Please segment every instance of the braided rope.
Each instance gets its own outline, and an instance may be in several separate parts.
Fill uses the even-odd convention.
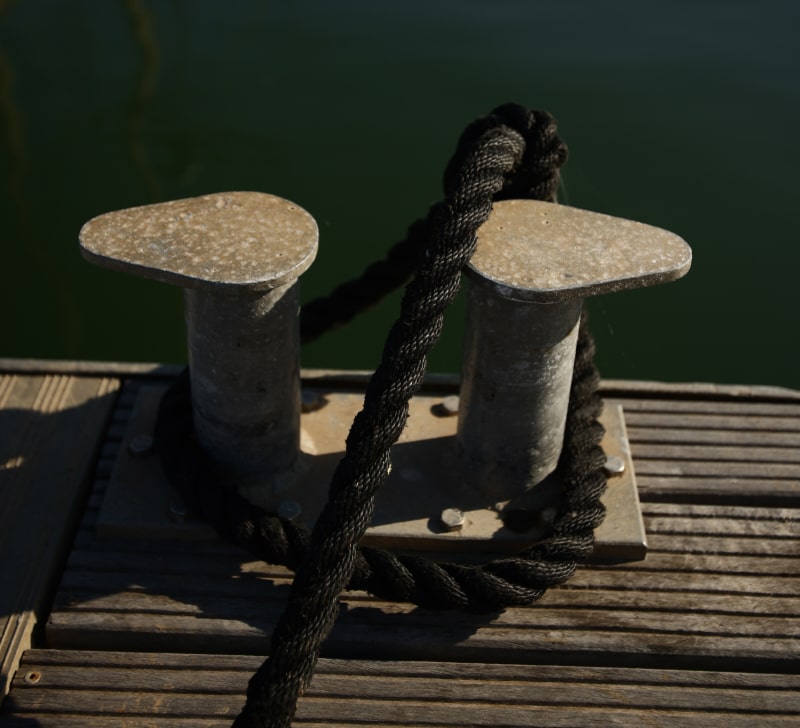
[[[327,503],[312,534],[248,503],[232,489],[218,487],[218,474],[193,438],[187,376],[182,377],[163,399],[155,434],[168,476],[190,505],[214,524],[222,537],[241,545],[260,558],[297,569],[287,608],[274,630],[271,656],[249,682],[247,705],[233,726],[289,726],[297,697],[310,680],[321,644],[333,626],[342,589],[364,589],[380,597],[413,602],[424,606],[493,611],[509,605],[529,604],[540,597],[547,587],[564,582],[593,548],[593,530],[605,515],[599,500],[605,487],[600,425],[595,421],[602,405],[596,391],[599,379],[593,364],[593,341],[582,318],[563,451],[559,467],[564,485],[562,504],[550,536],[516,557],[500,559],[482,567],[432,562],[419,557],[403,556],[357,546],[372,517],[375,495],[390,470],[390,449],[402,431],[408,416],[408,402],[423,381],[427,354],[441,332],[444,311],[459,289],[461,270],[474,252],[477,228],[487,219],[494,198],[525,197],[554,200],[566,148],[556,134],[554,120],[547,114],[508,104],[468,126],[445,173],[445,200],[432,208],[427,218],[411,228],[425,231],[425,243],[416,273],[403,298],[400,317],[387,337],[382,362],[368,384],[362,411],[357,415],[347,439],[345,455],[334,473]],[[359,290],[359,283],[335,294],[342,298]],[[313,330],[323,329],[327,324],[317,315]]]

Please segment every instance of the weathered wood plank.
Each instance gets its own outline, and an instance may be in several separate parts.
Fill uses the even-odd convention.
[[[758,447],[793,448],[800,447],[800,432],[783,432],[725,429],[690,429],[679,427],[639,427],[631,425],[629,419],[626,420],[628,434],[634,454],[645,444],[723,445],[749,447]]]
[[[441,613],[424,620],[418,615],[388,614],[379,608],[357,607],[343,612],[325,646],[325,653],[332,656],[365,656],[387,659],[440,659],[527,662],[556,660],[567,664],[610,665],[619,664],[670,667],[699,666],[736,669],[788,671],[797,660],[798,637],[786,633],[794,619],[759,617],[760,626],[752,624],[752,616],[700,614],[684,615],[616,611],[531,609],[526,615],[510,614],[505,624],[483,623],[456,614],[443,625]],[[278,609],[270,614],[252,614],[245,620],[215,615],[190,616],[167,614],[118,613],[111,615],[78,611],[54,615],[55,629],[48,631],[48,643],[58,649],[83,649],[89,644],[111,650],[153,650],[188,649],[192,651],[264,654],[269,648],[269,637]]]
[[[786,668],[800,644],[796,615],[800,593],[800,560],[795,558],[800,534],[800,509],[647,503],[642,506],[652,542],[647,560],[635,564],[582,567],[564,587],[552,590],[531,609],[509,609],[487,621],[467,615],[447,615],[448,630],[442,630],[442,615],[402,604],[389,604],[360,593],[346,593],[341,617],[328,647],[336,653],[380,649],[385,657],[447,655],[462,660],[471,655],[515,661],[535,659],[577,659],[594,664],[598,660],[617,659],[639,664],[687,662],[723,665],[747,655],[748,664]],[[146,643],[151,649],[198,649],[249,652],[267,649],[269,632],[283,606],[291,576],[285,568],[243,559],[236,549],[214,542],[162,542],[160,549],[149,543],[117,539],[103,541],[84,533],[71,559],[47,633],[52,645],[77,648],[132,648]],[[590,634],[598,635],[606,655],[590,646]],[[202,584],[190,578],[197,573],[205,574]]]
[[[603,382],[603,389],[624,405],[642,500],[651,549],[642,564],[587,567],[532,607],[489,616],[441,614],[403,604],[389,604],[363,593],[347,593],[326,654],[382,658],[382,662],[323,660],[298,715],[297,725],[640,725],[786,725],[798,723],[800,612],[800,508],[750,507],[766,497],[787,506],[795,503],[800,477],[800,393],[770,388],[695,386]],[[133,385],[124,389],[97,468],[100,478],[46,631],[51,645],[75,648],[67,652],[33,651],[44,678],[32,686],[18,673],[7,718],[0,718],[0,725],[117,726],[227,726],[240,705],[247,680],[260,656],[140,654],[141,649],[263,654],[269,647],[269,634],[287,596],[291,576],[285,569],[256,562],[221,542],[143,542],[96,538],[91,527],[137,391]],[[82,652],[88,646],[127,652]],[[430,386],[454,387],[454,381],[441,379]],[[564,667],[526,662],[566,663]],[[349,382],[362,385],[362,374]]]
[[[30,646],[31,633],[50,597],[63,562],[63,551],[72,537],[91,483],[89,478],[119,384],[117,379],[53,375],[29,376],[1,375],[0,403],[0,584],[0,696],[4,695],[22,651]]]
[[[754,401],[742,401],[732,400],[726,401],[698,399],[683,399],[678,396],[670,398],[660,398],[656,399],[640,397],[619,399],[607,399],[608,402],[621,403],[626,412],[677,413],[727,415],[737,415],[761,417],[800,417],[800,396],[796,402]]]
[[[793,675],[720,672],[473,663],[340,661],[322,658],[307,693],[299,701],[296,726],[323,722],[327,725],[480,725],[503,726],[544,725],[634,725],[645,717],[651,725],[716,725],[721,718],[733,725],[756,725],[751,719],[766,720],[770,725],[800,716],[800,678]],[[127,725],[183,725],[179,721],[196,720],[192,725],[214,725],[212,715],[228,725],[243,703],[243,679],[259,665],[261,658],[233,655],[150,655],[138,653],[36,651],[27,656],[9,702],[16,718],[0,720],[2,726],[22,725],[25,717],[39,721],[38,726],[77,724],[78,718],[102,715],[107,726],[134,720]]]
[[[772,504],[777,506],[795,503],[798,498],[798,484],[793,480],[767,480],[759,478],[740,479],[731,477],[689,477],[677,475],[641,475],[637,473],[637,484],[641,502],[724,503],[744,505],[748,504],[759,505]]]
[[[209,577],[225,582],[235,580],[234,587],[246,575],[262,578],[290,579],[292,573],[283,567],[258,562],[237,560],[236,556],[218,557],[212,553],[205,557],[176,553],[153,555],[150,571],[141,580],[137,578],[141,569],[141,560],[145,553],[129,553],[110,550],[103,554],[75,551],[70,562],[70,570],[65,576],[61,589],[68,590],[92,583],[99,589],[110,580],[116,585],[147,585],[175,583],[177,577],[190,578],[200,568]],[[800,561],[790,549],[789,555],[750,556],[738,554],[695,553],[679,550],[662,553],[652,548],[645,560],[626,564],[624,568],[617,565],[590,564],[583,566],[583,570],[606,571],[609,583],[627,579],[630,572],[692,572],[702,576],[709,574],[725,574],[732,577],[739,575],[745,577],[800,576]],[[666,521],[670,527],[678,527],[688,519],[671,519]]]
[[[600,391],[606,398],[656,399],[701,400],[715,402],[737,400],[749,402],[800,402],[800,391],[777,386],[761,385],[747,385],[688,382],[673,383],[642,380],[618,380],[608,379],[601,382]]]
[[[749,556],[796,556],[800,547],[795,540],[759,538],[706,536],[694,536],[682,535],[680,539],[676,539],[666,534],[649,534],[648,539],[650,552],[657,552],[712,554],[727,554]]]
[[[759,447],[724,444],[711,446],[703,445],[643,444],[635,444],[635,455],[639,464],[644,460],[655,460],[727,462],[768,463],[795,464],[800,463],[800,448],[792,447]]]
[[[742,431],[800,433],[800,418],[792,416],[780,417],[766,417],[743,415],[727,415],[683,413],[639,412],[631,410],[626,410],[623,404],[626,426],[638,428],[678,428],[686,430],[696,429],[709,430],[737,430]]]
[[[46,374],[55,374],[73,376],[79,376],[88,375],[98,377],[106,377],[117,378],[130,376],[168,378],[176,376],[182,371],[185,365],[153,363],[123,362],[89,361],[45,359],[0,358],[0,371],[24,375],[28,376]]]
[[[800,464],[775,462],[755,461],[734,462],[676,459],[640,459],[635,462],[636,474],[649,475],[660,475],[698,477],[732,477],[740,479],[753,478],[767,478],[775,480],[790,480],[792,484],[800,488]]]

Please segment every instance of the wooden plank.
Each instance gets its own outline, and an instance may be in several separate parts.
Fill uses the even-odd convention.
[[[791,416],[787,417],[766,417],[742,415],[731,415],[680,413],[642,412],[626,410],[623,403],[626,425],[631,427],[670,428],[713,430],[732,430],[766,432],[776,432],[795,433],[800,432],[800,418]]]
[[[118,380],[106,378],[72,377],[58,375],[26,376],[2,375],[0,390],[0,533],[0,582],[3,586],[0,596],[0,695],[4,695],[22,652],[30,645],[31,633],[49,599],[65,557],[64,549],[70,542],[88,491],[93,463],[118,386]]]
[[[753,718],[773,725],[800,715],[800,678],[794,675],[723,672],[472,663],[341,661],[322,658],[308,690],[299,702],[295,725],[398,725],[480,725],[503,726],[546,725],[633,725],[645,720],[648,725],[717,725],[720,720],[733,725],[755,725]],[[140,653],[35,651],[27,655],[7,705],[14,718],[0,718],[0,726],[24,725],[22,719],[37,720],[40,727],[78,725],[78,719],[102,716],[105,725],[170,725],[228,725],[243,703],[244,679],[258,667],[262,658],[233,655],[149,655]]]
[[[64,360],[48,359],[0,358],[0,372],[4,372],[30,376],[37,375],[54,374],[72,376],[81,376],[85,375],[116,378],[133,376],[146,377],[170,378],[176,376],[184,369],[186,365],[172,364],[126,362]]]
[[[602,380],[600,390],[606,398],[634,398],[641,399],[658,397],[664,399],[693,399],[711,401],[727,401],[731,400],[800,402],[800,391],[777,386],[761,385],[738,385],[690,382],[672,383],[641,380]]]
[[[760,586],[740,577],[693,578],[682,573],[629,575],[629,583],[610,587],[605,573],[582,570],[562,597],[551,600],[547,597],[530,609],[510,609],[491,618],[449,613],[445,625],[440,613],[345,596],[342,613],[325,648],[332,655],[379,655],[385,658],[483,659],[490,661],[576,660],[581,664],[679,665],[742,666],[748,669],[789,669],[795,660],[800,642],[795,614],[800,579],[759,579]],[[260,599],[217,598],[204,595],[128,593],[123,599],[95,600],[79,608],[60,609],[52,615],[48,628],[48,643],[57,648],[149,649],[258,653],[268,650],[270,631],[284,604],[275,591],[265,590]],[[725,613],[680,610],[691,601],[686,595],[693,591],[695,602],[703,602],[709,595],[732,611]],[[758,603],[757,596],[765,599],[758,621],[745,611],[745,603]],[[617,590],[622,596],[606,605],[596,601]],[[731,595],[749,588],[741,602]],[[626,610],[624,600],[632,602]]]
[[[756,524],[756,528],[761,529],[762,535],[769,537],[774,523],[790,524],[790,533],[793,537],[800,538],[800,508],[794,507],[777,508],[773,507],[762,507],[710,504],[656,503],[643,505],[643,512],[650,516],[674,516],[678,518],[717,519],[721,517]]]
[[[766,401],[747,401],[735,400],[725,401],[701,399],[685,399],[678,397],[652,399],[638,397],[619,399],[607,398],[606,403],[620,403],[627,412],[667,413],[729,415],[737,415],[768,418],[773,417],[800,417],[800,396],[796,402]]]
[[[728,554],[748,556],[789,556],[796,557],[798,552],[798,545],[796,541],[791,540],[760,538],[705,536],[691,536],[683,535],[680,540],[665,534],[652,534],[648,536],[650,552],[667,552],[683,554],[690,553],[713,554]]]
[[[689,429],[681,427],[639,427],[628,424],[628,432],[632,448],[636,455],[636,448],[648,443],[663,444],[701,445],[705,444],[729,446],[756,447],[794,448],[800,447],[800,432],[753,431],[749,430],[707,428],[703,429]]]
[[[299,714],[297,725],[654,725],[797,724],[800,591],[800,508],[741,505],[774,496],[787,506],[795,504],[800,440],[800,393],[770,388],[652,386],[602,383],[626,408],[641,493],[656,500],[643,505],[652,551],[642,564],[585,566],[564,586],[552,590],[534,606],[486,616],[437,613],[355,592],[343,595],[340,617],[325,654],[371,659],[322,662]],[[215,540],[181,543],[98,538],[91,529],[137,387],[124,390],[97,468],[100,477],[47,627],[48,644],[71,650],[32,651],[30,665],[37,665],[45,678],[30,686],[20,671],[2,727],[33,720],[44,726],[188,726],[229,725],[240,704],[248,677],[268,649],[271,629],[283,607],[292,576],[284,569],[258,562]],[[214,652],[213,657],[139,653],[143,650]],[[697,490],[718,502],[696,504]],[[347,381],[358,389],[364,382],[360,373]],[[337,373],[321,372],[318,377],[331,382]],[[455,387],[443,379],[430,386]]]
[[[735,477],[740,479],[753,478],[762,478],[791,480],[795,485],[800,486],[800,464],[791,463],[787,464],[772,462],[730,462],[696,461],[680,459],[660,460],[651,460],[645,459],[636,461],[636,468],[637,474],[648,475],[666,475],[696,477]]]
[[[582,567],[565,586],[553,590],[530,609],[509,609],[490,620],[467,615],[448,615],[448,628],[442,630],[442,615],[401,604],[387,604],[365,594],[349,593],[344,598],[344,610],[327,648],[336,653],[378,650],[385,656],[448,656],[462,660],[472,655],[515,662],[536,659],[578,660],[591,664],[616,659],[638,664],[673,665],[680,661],[730,667],[733,661],[785,669],[800,646],[796,616],[800,594],[800,561],[796,557],[800,535],[800,509],[645,503],[644,512],[652,544],[647,560],[638,564]],[[179,541],[152,543],[115,539],[104,541],[86,532],[79,539],[47,629],[51,645],[78,649],[105,648],[195,649],[246,652],[267,650],[270,629],[282,609],[291,576],[284,568],[250,560],[231,547],[215,542],[183,543]],[[596,635],[603,648],[593,647],[591,635]],[[205,576],[201,583],[191,577],[199,572]]]
[[[724,444],[720,445],[672,444],[650,444],[636,443],[634,452],[638,468],[637,472],[641,472],[640,464],[645,460],[678,461],[705,461],[715,463],[723,462],[738,463],[800,464],[800,447],[761,447]]]
[[[792,480],[767,480],[759,478],[739,479],[735,478],[693,477],[650,475],[640,476],[637,472],[637,483],[641,502],[653,502],[658,501],[692,503],[720,503],[764,505],[784,505],[797,502],[798,496],[798,484]]]

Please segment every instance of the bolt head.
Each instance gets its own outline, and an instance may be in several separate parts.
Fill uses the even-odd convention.
[[[301,389],[301,411],[304,413],[314,412],[322,408],[327,402],[326,398],[316,391],[305,389]]]
[[[440,520],[444,527],[451,531],[461,529],[465,522],[465,515],[459,508],[447,508],[442,511],[440,515]]]
[[[154,444],[154,440],[152,436],[145,434],[140,434],[133,437],[128,444],[128,450],[131,455],[135,457],[142,457],[148,454],[152,451]]]
[[[449,395],[433,407],[433,414],[434,414],[440,417],[451,417],[457,415],[459,411],[459,404],[460,400],[458,395]]]
[[[185,522],[189,512],[187,507],[182,498],[176,495],[171,501],[168,514],[170,519],[174,522],[180,524]]]
[[[296,522],[302,514],[302,509],[300,505],[297,501],[287,499],[281,502],[278,507],[277,512],[278,517],[289,522]]]
[[[615,455],[611,455],[607,457],[604,469],[607,476],[611,477],[621,475],[625,469],[625,463],[623,459]]]

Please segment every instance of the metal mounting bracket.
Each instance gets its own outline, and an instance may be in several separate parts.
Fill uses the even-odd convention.
[[[392,474],[377,496],[374,520],[361,543],[396,549],[447,553],[447,557],[471,559],[477,554],[520,551],[546,534],[557,505],[559,486],[550,477],[526,493],[524,504],[506,501],[489,503],[461,480],[456,452],[457,379],[435,381],[411,400],[409,424],[393,450]],[[211,528],[190,514],[162,472],[158,457],[149,450],[158,406],[165,387],[142,387],[128,424],[120,454],[111,475],[97,521],[97,532],[103,536],[154,538],[205,539],[215,537]],[[241,488],[243,494],[260,505],[312,526],[326,499],[330,477],[343,452],[343,444],[353,418],[362,405],[365,376],[339,373],[306,373],[303,379],[304,411],[301,417],[301,452],[291,469],[272,477],[270,487]],[[601,418],[607,432],[602,443],[612,470],[603,500],[608,514],[596,533],[595,560],[639,560],[645,558],[647,547],[633,467],[621,406],[607,403]]]

